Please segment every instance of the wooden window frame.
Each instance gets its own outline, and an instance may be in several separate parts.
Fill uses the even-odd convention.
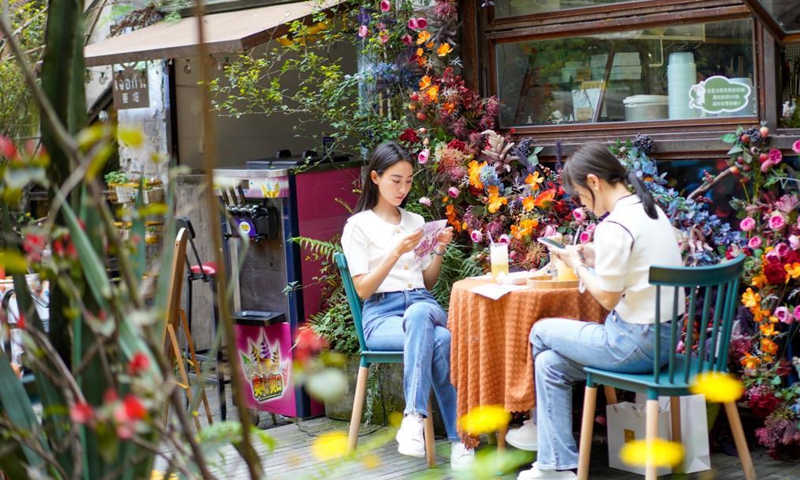
[[[655,155],[660,158],[719,158],[729,147],[719,139],[722,135],[736,129],[739,125],[754,126],[763,120],[775,132],[780,113],[778,97],[767,100],[767,91],[776,94],[780,76],[776,70],[765,66],[777,64],[778,42],[782,39],[761,12],[754,11],[752,4],[758,0],[646,0],[517,17],[494,18],[493,7],[480,7],[477,0],[460,0],[460,8],[464,22],[462,36],[463,75],[468,86],[486,95],[497,95],[495,46],[504,43],[643,29],[655,26],[704,23],[722,21],[749,19],[753,22],[753,40],[754,82],[758,97],[758,117],[726,117],[678,121],[584,123],[564,125],[513,126],[514,136],[531,136],[545,147],[544,156],[566,155],[588,141],[610,141],[635,137],[638,133],[650,135],[656,140]],[[788,138],[773,138],[774,145],[781,149],[792,145]]]

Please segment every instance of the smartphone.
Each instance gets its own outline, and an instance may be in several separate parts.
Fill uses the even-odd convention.
[[[557,250],[565,250],[565,246],[561,243],[556,241],[549,238],[542,237],[538,237],[537,240],[540,244],[541,243],[549,248]]]

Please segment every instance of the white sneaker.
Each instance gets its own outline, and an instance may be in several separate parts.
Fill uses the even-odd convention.
[[[577,478],[578,475],[569,470],[565,471],[545,470],[539,470],[536,462],[534,462],[531,469],[520,472],[516,480],[552,480],[573,479]]]
[[[426,453],[423,432],[423,419],[418,413],[413,413],[405,416],[402,421],[401,425],[396,435],[396,439],[398,442],[398,452],[401,454],[418,458],[424,458]]]
[[[469,449],[461,442],[453,442],[451,445],[451,469],[454,471],[464,471],[468,470],[473,466],[475,459],[475,449]]]
[[[530,419],[525,421],[521,427],[509,430],[506,435],[506,439],[507,443],[521,450],[532,451],[538,451],[538,428],[533,418]]]

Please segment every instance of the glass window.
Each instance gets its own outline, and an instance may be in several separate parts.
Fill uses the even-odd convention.
[[[633,0],[495,0],[494,13],[497,18],[513,17],[559,11],[577,8],[588,7],[618,3],[629,3]]]
[[[781,126],[788,128],[800,128],[800,108],[797,108],[800,98],[800,42],[793,42],[782,45],[781,79],[782,89],[782,99]]]
[[[576,37],[496,44],[497,92],[501,102],[501,127],[573,123],[670,120],[730,116],[755,116],[757,96],[752,81],[754,70],[751,19],[688,25]]]
[[[800,32],[800,3],[796,1],[786,0],[758,0],[775,20],[785,33],[796,33]]]

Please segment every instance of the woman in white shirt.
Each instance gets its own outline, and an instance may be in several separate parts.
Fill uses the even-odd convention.
[[[652,370],[654,360],[656,288],[648,282],[650,265],[683,266],[682,260],[674,230],[665,214],[655,203],[642,180],[628,171],[604,145],[597,143],[582,147],[566,162],[561,174],[563,187],[569,195],[577,198],[599,218],[608,214],[597,227],[594,246],[570,246],[564,251],[550,251],[574,270],[594,298],[611,312],[603,324],[561,318],[543,319],[535,323],[530,334],[534,360],[536,401],[536,424],[529,423],[513,433],[520,437],[527,428],[527,434],[538,434],[538,453],[533,468],[519,473],[518,480],[577,478],[578,450],[572,431],[572,386],[587,378],[583,368],[587,365],[620,372],[644,372]],[[661,298],[661,311],[672,311],[672,292],[664,292]],[[670,328],[661,328],[661,344],[668,344]],[[660,362],[666,364],[669,352],[662,348]]]
[[[446,329],[447,316],[430,292],[439,275],[445,248],[452,239],[452,228],[447,228],[439,235],[433,256],[416,258],[413,251],[422,238],[423,218],[402,208],[411,189],[414,167],[409,155],[395,142],[378,145],[371,155],[363,188],[353,216],[349,218],[342,236],[342,245],[357,293],[364,301],[362,316],[366,344],[371,350],[404,351],[404,379],[405,415],[397,435],[398,451],[402,454],[421,458],[425,456],[423,433],[423,417],[429,415],[427,408],[431,386],[437,397],[449,440],[453,442],[451,452],[451,467],[455,470],[467,469],[474,461],[474,451],[460,442],[456,426],[456,392],[450,380],[450,332]]]

